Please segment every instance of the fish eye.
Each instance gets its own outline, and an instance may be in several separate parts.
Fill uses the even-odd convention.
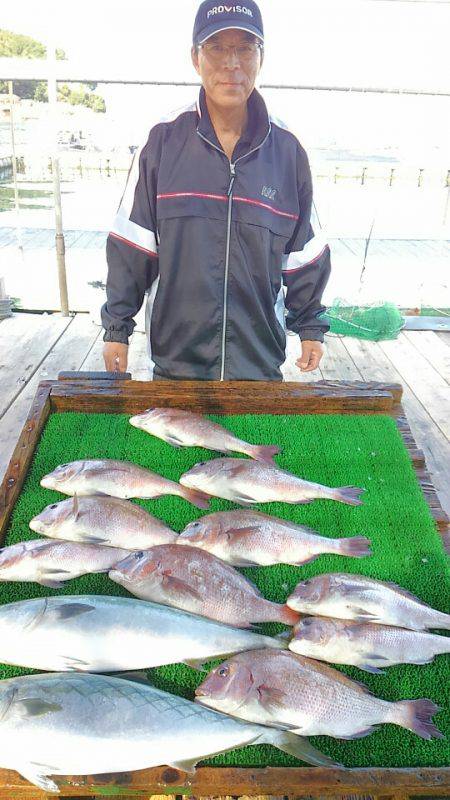
[[[229,672],[229,668],[227,667],[223,667],[218,670],[218,675],[221,677],[225,677],[227,676]]]
[[[139,560],[144,557],[144,553],[143,551],[139,551],[135,553],[135,559],[138,560]]]
[[[208,462],[200,462],[196,465],[199,467],[205,466],[204,465]]]
[[[52,504],[48,507],[53,510],[53,508],[54,510],[57,506],[56,502],[55,504]]]
[[[196,528],[200,526],[200,524],[197,520],[197,522],[192,522],[190,525],[191,528]]]

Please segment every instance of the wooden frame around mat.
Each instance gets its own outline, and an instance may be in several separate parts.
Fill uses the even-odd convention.
[[[450,551],[449,520],[442,507],[426,467],[424,456],[416,444],[401,404],[402,388],[397,384],[322,381],[314,383],[169,381],[145,382],[130,380],[131,376],[111,373],[61,373],[58,380],[40,383],[0,488],[0,546],[3,541],[11,514],[24,481],[40,435],[50,414],[65,411],[92,413],[136,413],[150,406],[181,407],[204,413],[387,414],[394,418],[409,454],[419,483],[446,548]],[[351,794],[403,798],[414,795],[443,797],[450,794],[450,768],[318,768],[274,767],[260,768],[200,767],[193,776],[171,767],[158,767],[145,770],[107,775],[56,778],[62,796],[73,797],[106,796],[147,798],[151,795],[226,796],[258,796],[265,795],[310,798]],[[0,800],[43,797],[43,793],[13,771],[0,769]]]

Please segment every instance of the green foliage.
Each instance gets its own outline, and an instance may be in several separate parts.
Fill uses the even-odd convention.
[[[0,57],[45,58],[47,53],[45,45],[31,37],[2,29],[0,29]],[[74,105],[83,105],[95,111],[104,113],[106,109],[105,100],[100,96],[91,93],[98,85],[94,82],[90,82],[85,85],[79,85],[75,88],[71,88],[66,84],[58,84],[58,100],[68,102]],[[23,80],[13,82],[13,93],[24,99],[31,99],[41,102],[48,102],[48,93],[46,81]],[[56,60],[66,60],[66,53],[60,48],[56,48]],[[8,81],[0,81],[0,93],[8,93]],[[85,91],[86,86],[90,91]]]

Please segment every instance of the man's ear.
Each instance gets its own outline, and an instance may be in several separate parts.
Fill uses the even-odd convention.
[[[264,48],[260,48],[260,62],[259,69],[261,69],[263,64],[264,58]]]
[[[193,65],[197,73],[200,74],[199,70],[198,57],[198,50],[194,45],[191,49],[191,57]]]

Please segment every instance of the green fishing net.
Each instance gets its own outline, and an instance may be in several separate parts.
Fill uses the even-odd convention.
[[[387,302],[368,306],[362,306],[350,305],[341,299],[335,299],[333,303],[321,317],[330,325],[330,333],[375,341],[397,338],[404,324],[404,320],[398,308],[392,303]]]

